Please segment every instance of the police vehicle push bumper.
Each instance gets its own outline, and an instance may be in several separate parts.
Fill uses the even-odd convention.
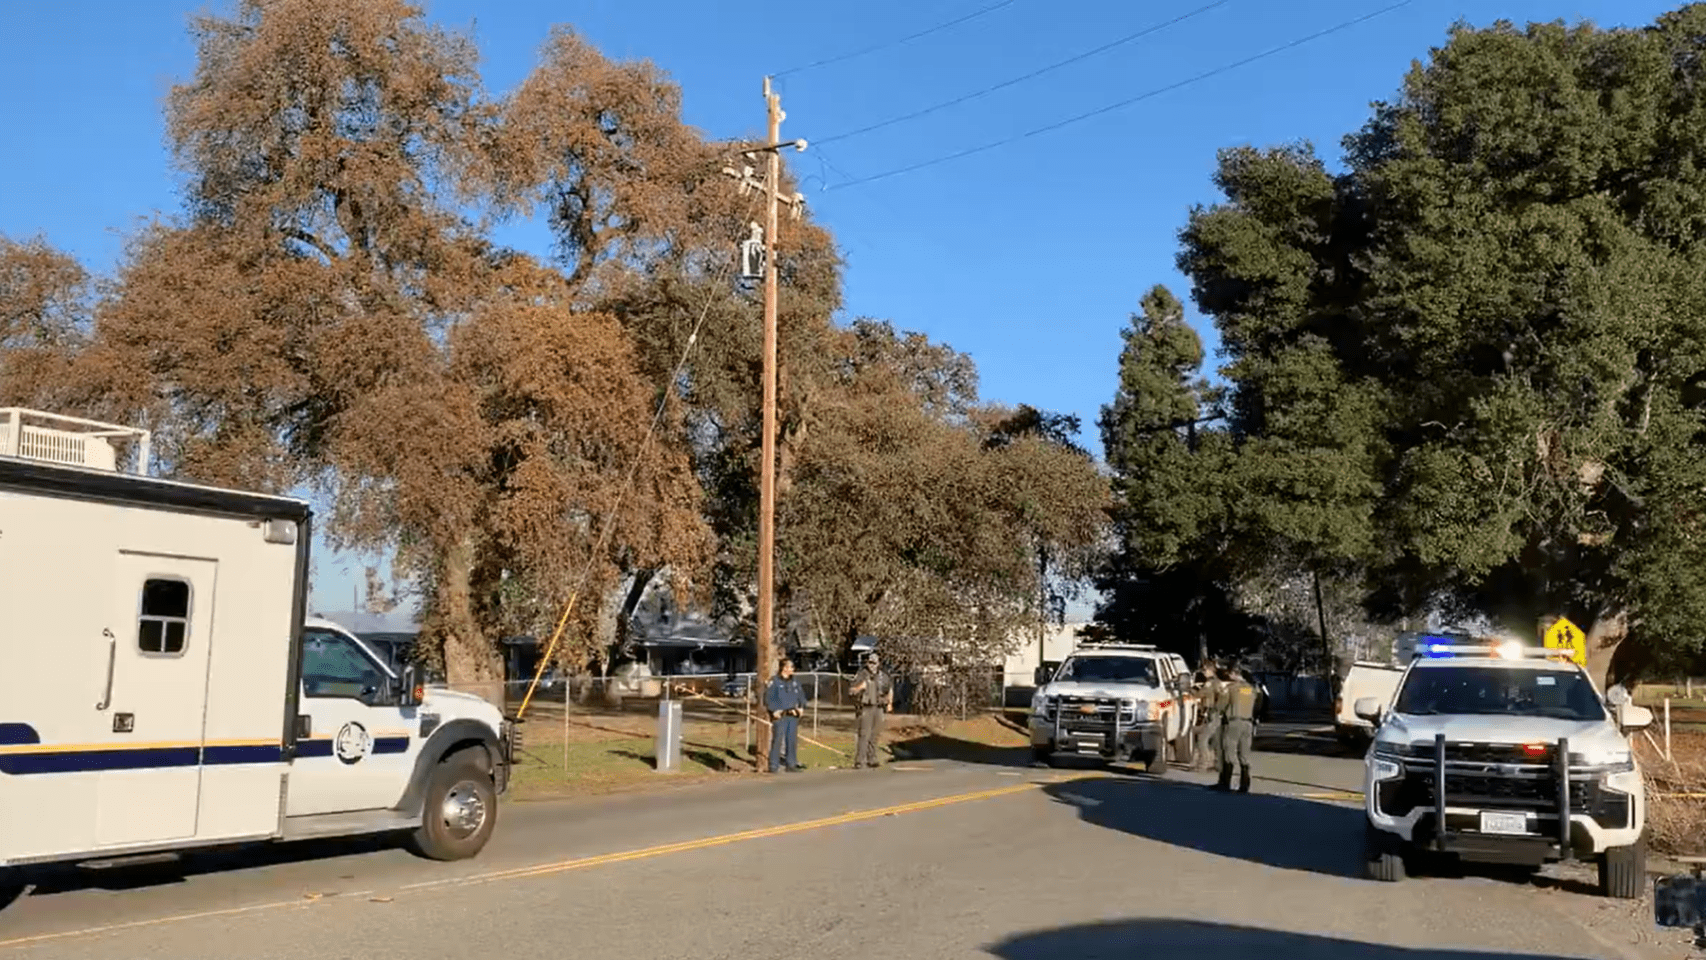
[[[1628,757],[1596,757],[1571,749],[1568,738],[1549,743],[1507,744],[1451,743],[1438,734],[1432,743],[1376,744],[1366,770],[1365,803],[1370,830],[1414,848],[1453,854],[1470,861],[1530,864],[1591,857],[1637,843],[1644,815],[1640,775]]]
[[[1043,700],[1037,704],[1030,721],[1032,751],[1039,756],[1082,756],[1118,761],[1146,761],[1163,751],[1164,733],[1160,720],[1148,718],[1152,706],[1145,701],[1104,697],[1064,696]]]

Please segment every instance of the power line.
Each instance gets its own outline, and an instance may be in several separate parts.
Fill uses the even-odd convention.
[[[1000,1],[954,19],[906,36],[858,50],[794,67],[774,73],[771,77],[778,78],[857,58],[904,44],[969,21],[1011,5],[1017,0],[1000,0]]]
[[[843,133],[819,139],[813,142],[815,146],[848,139],[931,114],[1028,81],[1168,28],[1231,2],[1231,0],[1216,0],[1205,5],[1161,23],[1155,24],[1102,45],[997,84],[899,116]]]
[[[1353,27],[1411,4],[1414,0],[1402,0],[1388,6],[1253,55],[1126,99],[1019,134],[971,148],[857,179],[827,186],[825,190],[837,190],[882,180],[989,151],[1103,115],[1242,67]]]

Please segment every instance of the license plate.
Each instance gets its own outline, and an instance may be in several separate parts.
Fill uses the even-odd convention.
[[[1480,832],[1484,834],[1503,835],[1525,835],[1529,833],[1528,815],[1520,813],[1505,813],[1483,812],[1480,815]]]

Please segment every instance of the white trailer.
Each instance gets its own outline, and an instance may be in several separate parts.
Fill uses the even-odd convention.
[[[176,483],[146,476],[147,433],[26,410],[0,410],[0,601],[8,626],[0,636],[0,810],[0,885],[18,882],[28,867],[258,842],[407,831],[420,854],[440,860],[474,856],[492,834],[513,751],[511,723],[483,699],[436,688],[416,688],[412,669],[396,673],[352,635],[330,622],[305,620],[312,511],[300,500]],[[125,472],[114,451],[129,446],[136,466]]]

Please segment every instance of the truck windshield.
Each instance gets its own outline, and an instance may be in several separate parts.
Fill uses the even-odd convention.
[[[1132,657],[1073,657],[1065,663],[1055,678],[1061,681],[1133,683],[1158,686],[1158,677],[1155,663],[1152,659]]]
[[[1512,715],[1587,722],[1604,720],[1606,716],[1598,696],[1587,678],[1575,670],[1517,669],[1475,665],[1418,668],[1411,671],[1396,701],[1395,712],[1412,715]]]

